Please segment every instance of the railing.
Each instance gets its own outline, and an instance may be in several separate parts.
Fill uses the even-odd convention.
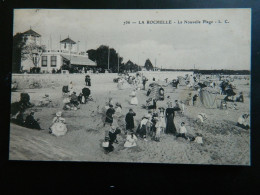
[[[69,53],[78,55],[87,56],[88,56],[88,54],[84,52],[76,52],[70,51],[72,52],[65,50],[46,50],[45,52],[49,53],[53,52],[58,53],[70,54]]]

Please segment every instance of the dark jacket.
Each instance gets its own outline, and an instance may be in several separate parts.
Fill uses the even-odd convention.
[[[136,113],[127,113],[125,119],[126,125],[126,129],[133,129],[134,127],[134,116],[136,116]]]
[[[113,108],[109,108],[106,113],[106,118],[105,122],[109,123],[113,123],[113,115],[115,112],[115,111]]]
[[[33,129],[41,129],[38,122],[36,121],[32,115],[28,115],[26,118],[25,123],[25,127]]]

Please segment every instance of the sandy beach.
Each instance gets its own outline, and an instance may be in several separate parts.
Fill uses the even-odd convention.
[[[135,128],[140,122],[141,118],[148,112],[140,106],[147,101],[146,91],[142,90],[137,91],[137,97],[140,105],[134,106],[129,105],[131,89],[118,90],[117,83],[113,83],[113,78],[117,78],[117,74],[91,74],[91,94],[94,99],[86,104],[80,105],[80,109],[76,111],[63,111],[63,104],[62,85],[68,85],[71,80],[75,86],[75,90],[78,94],[85,85],[83,74],[58,75],[53,75],[49,74],[40,76],[26,75],[13,76],[13,81],[18,81],[18,90],[12,93],[12,102],[19,101],[21,92],[27,92],[30,96],[31,102],[37,105],[44,95],[47,93],[52,101],[52,105],[47,107],[42,107],[36,106],[30,109],[35,110],[35,117],[40,119],[40,125],[45,130],[41,131],[29,129],[12,124],[10,127],[10,143],[9,160],[16,160],[59,161],[88,161],[111,162],[129,162],[197,164],[240,165],[250,165],[250,130],[245,130],[236,126],[238,117],[244,113],[249,112],[250,106],[250,81],[243,79],[235,79],[233,83],[236,87],[235,93],[242,91],[244,93],[245,103],[237,103],[237,111],[230,108],[226,110],[214,109],[208,109],[202,106],[186,106],[184,117],[177,113],[175,119],[175,124],[178,129],[180,122],[185,122],[187,130],[189,135],[194,135],[198,130],[202,131],[204,144],[200,144],[188,141],[182,138],[177,138],[171,135],[162,134],[161,141],[159,142],[152,141],[149,136],[147,142],[140,139],[137,142],[137,147],[131,148],[124,148],[125,135],[123,133],[118,136],[119,144],[114,144],[115,150],[109,154],[105,154],[101,144],[104,139],[105,131],[109,130],[109,126],[103,127],[102,116],[97,107],[102,108],[109,97],[112,97],[114,102],[121,102],[123,116],[118,122],[118,126],[123,130],[125,126],[124,121],[124,117],[130,107],[136,112],[135,123]],[[62,111],[67,124],[68,131],[66,135],[60,137],[56,137],[48,133],[51,122],[57,111]],[[185,86],[181,86],[176,90],[170,85],[165,88],[165,97],[170,96],[171,100],[180,100],[189,89]],[[155,77],[163,82],[164,78],[171,80],[185,73],[160,73],[156,74],[147,72],[145,74],[149,79],[147,87],[151,81],[151,77]],[[28,82],[33,80],[41,81],[43,87],[39,89],[28,89]],[[208,114],[208,119],[202,124],[197,124],[195,121],[198,114],[202,112]],[[166,107],[166,100],[157,103],[160,105]]]

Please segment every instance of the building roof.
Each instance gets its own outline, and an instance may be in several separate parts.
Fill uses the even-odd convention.
[[[62,43],[75,44],[77,43],[75,42],[68,37],[68,38],[65,39],[59,42]]]
[[[60,55],[64,58],[68,60],[72,59],[71,60],[71,64],[74,65],[93,66],[97,66],[96,63],[89,59],[88,57],[84,56],[77,56],[62,54],[64,55]]]
[[[31,29],[29,30],[24,32],[23,34],[26,35],[32,35],[36,37],[40,37],[42,36]]]

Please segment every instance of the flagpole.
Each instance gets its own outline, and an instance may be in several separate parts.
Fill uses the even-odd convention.
[[[118,52],[118,74],[119,72],[119,57],[120,57]]]
[[[109,63],[110,51],[109,46],[108,48],[108,71],[109,69]]]

